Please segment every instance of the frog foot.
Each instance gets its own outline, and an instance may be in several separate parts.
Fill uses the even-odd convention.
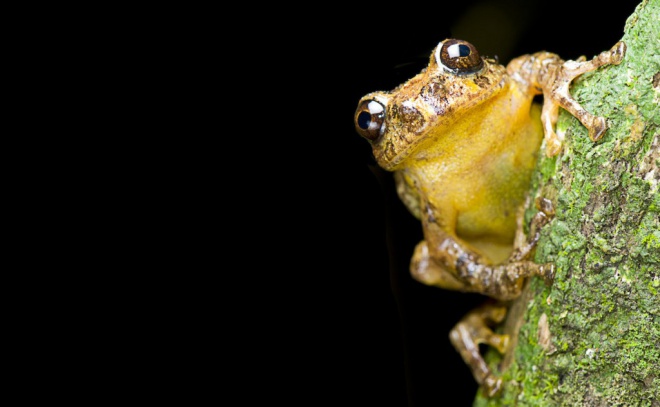
[[[604,65],[618,65],[622,60],[626,51],[626,44],[620,40],[610,50],[603,52],[591,60],[587,61],[582,57],[575,61],[569,60],[556,67],[554,78],[549,91],[544,93],[544,102],[541,117],[546,137],[546,154],[550,157],[560,153],[563,140],[563,136],[557,134],[554,130],[558,115],[558,108],[562,107],[576,117],[588,129],[590,139],[595,142],[601,138],[607,129],[607,124],[605,118],[593,115],[585,110],[569,93],[569,87],[573,80],[584,73],[593,71]]]
[[[499,393],[502,387],[502,380],[493,374],[480,353],[478,345],[483,343],[492,346],[501,353],[505,352],[509,345],[509,336],[494,333],[488,326],[502,321],[506,315],[506,307],[496,303],[489,302],[467,314],[450,332],[450,340],[472,372],[475,379],[482,387],[488,397],[492,397]]]

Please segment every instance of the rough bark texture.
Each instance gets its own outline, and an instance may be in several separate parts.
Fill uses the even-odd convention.
[[[563,111],[557,129],[566,136],[563,153],[555,158],[543,158],[539,163],[532,196],[541,195],[552,199],[556,206],[557,216],[544,230],[536,255],[537,262],[556,262],[557,274],[553,287],[547,287],[538,279],[531,280],[522,296],[515,302],[501,331],[510,333],[515,343],[504,357],[491,350],[486,354],[491,367],[502,375],[506,383],[500,398],[488,399],[479,392],[473,406],[660,406],[660,196],[659,192],[660,164],[660,0],[644,0],[628,20],[622,40],[628,45],[624,62],[585,75],[575,82],[571,92],[587,110],[607,118],[610,128],[604,139],[596,143],[590,142],[586,129],[574,118]]]

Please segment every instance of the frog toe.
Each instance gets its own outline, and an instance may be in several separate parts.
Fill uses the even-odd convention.
[[[488,339],[487,343],[491,346],[495,348],[500,354],[504,354],[510,342],[510,336],[506,334],[492,334]]]
[[[499,394],[502,389],[502,379],[492,376],[494,375],[489,375],[484,381],[483,385],[485,393],[486,393],[487,397],[491,398]]]
[[[540,266],[538,271],[538,275],[544,280],[546,286],[552,286],[555,278],[556,272],[556,266],[552,263],[547,263]]]
[[[611,56],[610,63],[613,64],[618,65],[623,59],[624,58],[627,47],[624,41],[619,41],[609,50]]]
[[[547,158],[548,157],[553,157],[560,153],[562,149],[562,144],[560,140],[555,136],[550,136],[547,140],[546,149],[545,149]]]
[[[607,129],[607,123],[603,117],[595,117],[592,123],[589,127],[589,136],[592,141],[598,141],[603,135]]]

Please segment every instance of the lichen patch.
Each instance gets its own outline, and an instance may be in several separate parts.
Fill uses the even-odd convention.
[[[660,141],[657,133],[651,143],[651,147],[641,161],[639,165],[638,173],[641,178],[650,183],[650,187],[649,194],[652,195],[658,192],[658,185],[660,182],[660,170],[657,165],[660,161]]]

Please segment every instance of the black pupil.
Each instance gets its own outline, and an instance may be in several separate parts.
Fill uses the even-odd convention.
[[[461,44],[459,46],[459,53],[461,57],[465,57],[470,55],[470,49],[468,46]]]
[[[362,129],[368,129],[369,126],[371,122],[371,114],[366,111],[362,111],[358,116],[357,123],[358,121],[358,126]]]

